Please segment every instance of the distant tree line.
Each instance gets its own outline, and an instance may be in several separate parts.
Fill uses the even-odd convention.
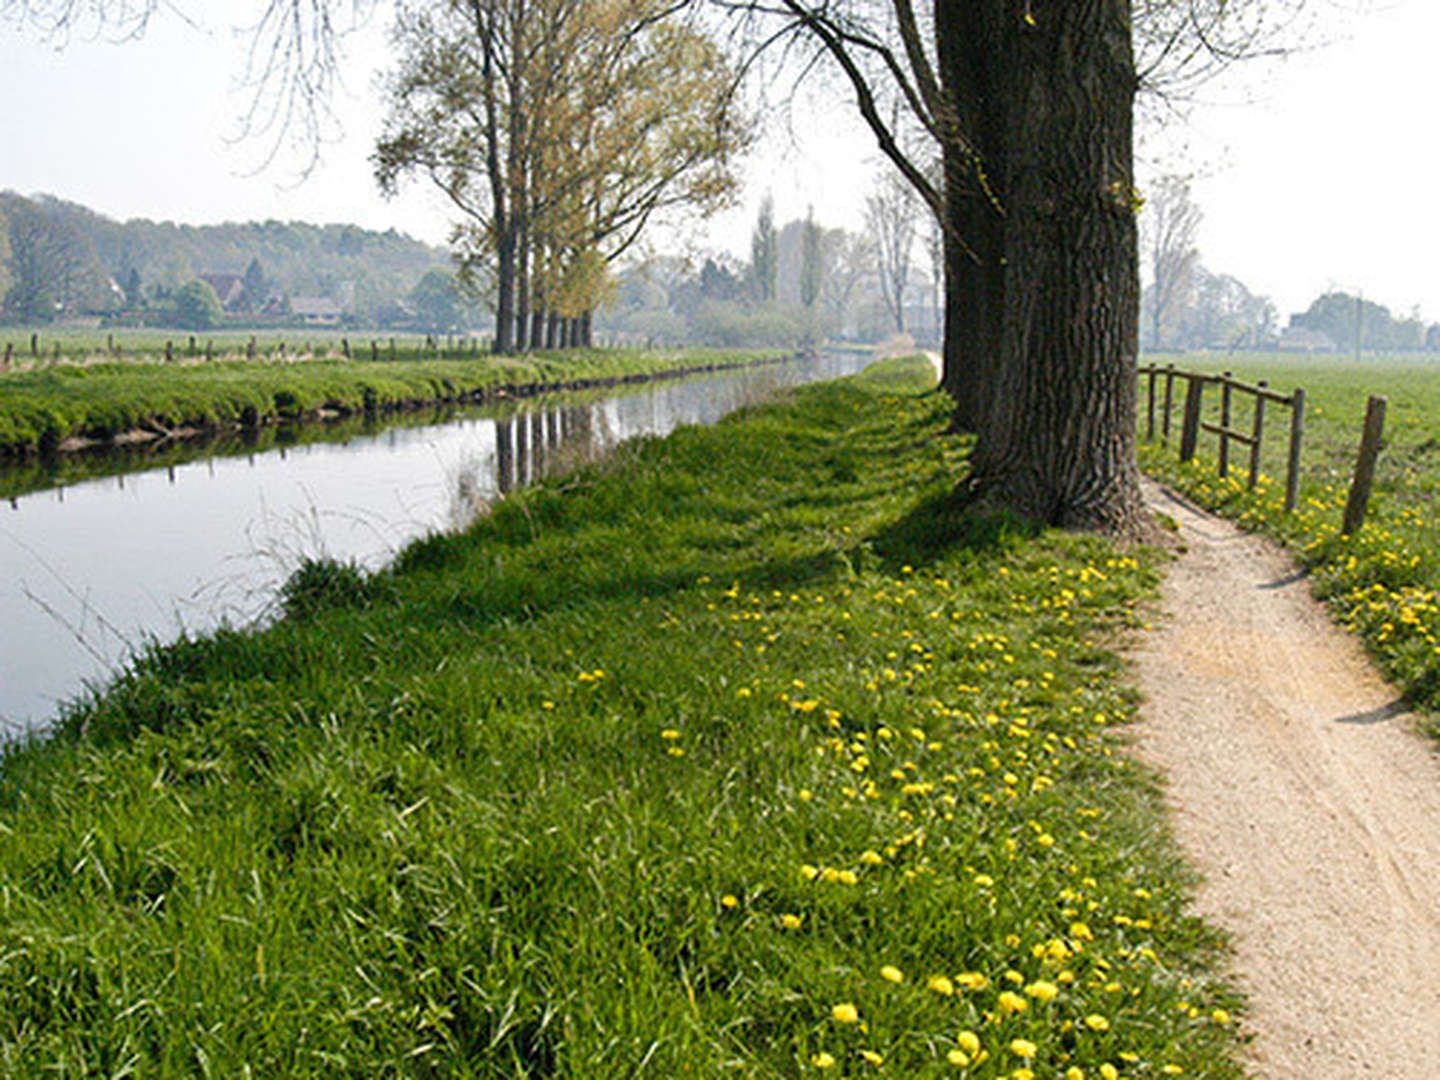
[[[1340,291],[1330,291],[1315,299],[1305,311],[1291,314],[1287,326],[1281,326],[1273,303],[1232,276],[1210,272],[1200,262],[1195,240],[1202,213],[1191,199],[1189,181],[1182,177],[1164,175],[1150,186],[1141,216],[1141,263],[1147,279],[1141,305],[1141,346],[1147,350],[1204,349],[1290,349],[1308,351],[1440,351],[1440,324],[1426,325],[1417,313],[1398,318],[1386,306]]]
[[[377,232],[351,226],[276,222],[192,226],[142,220],[120,223],[73,203],[49,196],[26,197],[0,191],[0,318],[10,322],[41,323],[87,315],[179,326],[186,316],[177,314],[177,300],[186,291],[188,315],[202,320],[215,310],[199,287],[205,276],[227,276],[243,282],[243,292],[228,305],[217,295],[226,321],[291,322],[290,297],[329,298],[355,324],[445,331],[482,322],[484,314],[463,303],[452,327],[428,325],[425,320],[436,313],[418,308],[416,291],[429,270],[448,273],[449,253],[393,231]]]
[[[713,345],[727,347],[800,346],[833,339],[875,343],[899,332],[910,333],[919,343],[936,347],[944,320],[938,278],[940,266],[938,251],[924,271],[914,257],[920,210],[889,233],[880,235],[886,215],[871,216],[862,232],[823,227],[811,214],[776,227],[771,199],[762,201],[752,231],[748,261],[715,251],[695,258],[658,254],[632,262],[617,272],[614,299],[598,316],[602,331],[641,343]],[[900,257],[889,261],[889,279],[882,253],[887,251]]]

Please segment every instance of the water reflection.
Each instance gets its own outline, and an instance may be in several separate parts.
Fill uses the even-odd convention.
[[[863,366],[862,358],[833,357],[686,380],[662,380],[617,397],[552,399],[418,418],[380,430],[373,423],[247,432],[224,441],[230,455],[177,447],[135,457],[144,468],[10,497],[0,520],[0,719],[12,726],[38,724],[87,683],[100,684],[144,642],[265,617],[279,584],[306,557],[322,555],[379,567],[416,535],[465,525],[492,501],[544,475],[605,454],[621,439],[666,432],[683,423],[709,423],[781,386],[847,374]],[[77,464],[31,465],[24,477],[0,475],[1,491],[34,484],[36,468],[75,469]],[[101,470],[120,467],[97,459],[88,466]]]

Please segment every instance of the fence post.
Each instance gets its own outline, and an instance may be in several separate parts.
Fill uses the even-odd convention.
[[[1147,442],[1153,442],[1155,435],[1155,413],[1157,366],[1152,364],[1147,370],[1148,377],[1147,402]]]
[[[1162,443],[1168,446],[1168,441],[1171,429],[1171,415],[1173,403],[1173,386],[1175,375],[1174,363],[1167,365],[1164,391],[1162,425]]]
[[[1364,428],[1351,489],[1345,511],[1341,535],[1350,535],[1359,530],[1365,517],[1373,484],[1374,471],[1382,439],[1387,400],[1385,396],[1371,396],[1368,403]]]
[[[1186,393],[1183,426],[1181,435],[1180,462],[1185,463],[1193,459],[1196,450],[1202,407],[1202,397],[1205,377],[1197,374],[1187,375],[1188,383]]]
[[[1300,462],[1304,428],[1306,395],[1303,388],[1297,388],[1294,392],[1291,404],[1291,423],[1289,453],[1287,465],[1286,496],[1284,508],[1287,513],[1295,511],[1298,500]]]
[[[1231,417],[1232,388],[1231,384],[1232,372],[1223,371],[1221,383],[1221,429],[1219,446],[1218,475],[1222,478],[1228,477],[1229,439],[1227,433],[1230,425]]]
[[[1251,448],[1248,483],[1248,487],[1252,490],[1257,486],[1260,470],[1266,399],[1263,393],[1268,387],[1267,380],[1259,380],[1257,384],[1262,392],[1255,397],[1253,430],[1252,434],[1253,442]]]

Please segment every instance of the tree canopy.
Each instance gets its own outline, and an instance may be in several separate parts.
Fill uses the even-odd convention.
[[[401,9],[395,39],[399,58],[389,86],[390,112],[375,157],[377,178],[387,191],[410,173],[428,177],[461,213],[452,238],[464,278],[473,282],[477,269],[494,265],[498,350],[525,345],[543,315],[578,316],[591,309],[605,293],[605,266],[631,246],[654,216],[680,206],[704,212],[722,206],[736,188],[731,163],[750,135],[733,102],[737,76],[709,35],[666,0],[438,0]]]

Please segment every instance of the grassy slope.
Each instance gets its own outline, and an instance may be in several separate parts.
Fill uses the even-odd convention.
[[[562,354],[537,354],[521,358],[484,357],[475,359],[387,362],[329,360],[289,364],[235,361],[183,365],[111,364],[54,367],[0,376],[0,451],[28,450],[73,436],[107,437],[148,424],[163,428],[219,426],[301,416],[326,406],[351,412],[457,399],[500,388],[576,384],[752,361],[765,354],[706,351],[589,350]]]
[[[1295,515],[1282,513],[1289,410],[1274,409],[1266,417],[1271,430],[1265,445],[1266,478],[1254,494],[1245,490],[1246,466],[1236,469],[1223,481],[1216,476],[1213,437],[1207,435],[1202,455],[1186,469],[1179,466],[1173,449],[1147,448],[1142,457],[1147,470],[1174,482],[1203,504],[1227,514],[1248,528],[1263,530],[1287,543],[1313,572],[1316,593],[1330,604],[1337,618],[1360,634],[1387,673],[1401,684],[1414,703],[1432,712],[1440,711],[1440,521],[1434,510],[1440,487],[1440,366],[1432,360],[1399,358],[1358,363],[1336,359],[1288,360],[1259,356],[1228,358],[1223,365],[1245,379],[1267,378],[1282,393],[1304,386],[1308,398],[1301,502]],[[1388,396],[1385,442],[1366,525],[1354,538],[1339,535],[1369,395]],[[1177,366],[1208,371],[1219,367],[1179,356]],[[1251,413],[1237,407],[1237,422],[1248,431]]]
[[[1119,752],[1112,731],[1133,709],[1117,659],[1102,646],[1155,583],[1152,567],[1090,538],[961,525],[944,508],[960,459],[940,394],[919,395],[929,366],[911,360],[859,379],[813,387],[715,426],[630,445],[608,464],[516,495],[464,534],[419,541],[375,579],[325,564],[304,568],[287,588],[291,616],[261,634],[228,633],[158,651],[93,707],[75,711],[52,742],[12,753],[0,769],[0,1072],[8,1076],[336,1076],[583,1077],[1011,1076],[1233,1076],[1227,992],[1199,969],[1214,940],[1182,912],[1183,876],[1166,843],[1153,790]]]

